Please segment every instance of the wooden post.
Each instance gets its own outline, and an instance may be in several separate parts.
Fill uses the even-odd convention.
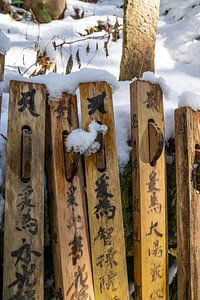
[[[47,160],[48,186],[51,204],[52,236],[54,270],[56,289],[56,299],[83,299],[94,300],[93,284],[92,277],[88,236],[86,221],[86,204],[82,164],[79,155],[72,152],[67,153],[65,143],[70,132],[78,127],[78,118],[76,97],[68,94],[63,94],[63,97],[58,101],[54,101],[50,102],[47,117],[47,136],[48,140],[47,153]]]
[[[44,173],[45,117],[45,111],[46,91],[43,85],[27,83],[23,82],[11,81],[10,88],[9,117],[7,152],[6,185],[5,190],[5,220],[4,243],[4,273],[3,300],[14,299],[33,299],[43,300],[44,296],[43,292],[44,288],[43,281],[44,276],[43,271],[43,251],[44,243],[43,239],[44,231]],[[22,157],[26,152],[31,154],[28,156]],[[26,174],[25,178],[22,174]],[[28,137],[25,136],[27,132]]]
[[[110,86],[104,82],[98,83],[84,83],[80,84],[80,92],[83,128],[87,131],[89,123],[93,120],[105,124],[108,128],[106,135],[98,139],[103,140],[101,149],[97,153],[85,158],[85,165],[88,205],[92,258],[93,271],[95,295],[95,300],[129,300],[128,289],[124,235],[119,177],[118,160],[116,150],[116,144],[114,123],[112,101],[112,92]],[[105,163],[103,157],[105,152]]]
[[[132,139],[132,159],[133,181],[133,203],[134,225],[134,280],[135,286],[134,299],[138,300],[161,299],[167,299],[167,229],[166,206],[165,169],[164,134],[163,109],[162,92],[159,86],[148,82],[138,80],[132,83],[130,87],[131,99],[131,117]]]
[[[178,279],[178,300],[200,300],[200,271],[199,267],[200,261],[200,182],[200,112],[194,112],[191,108],[185,107],[175,110],[175,134],[176,156],[176,170],[177,192],[177,235]]]

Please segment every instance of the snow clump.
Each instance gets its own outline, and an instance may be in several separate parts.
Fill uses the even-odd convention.
[[[171,92],[170,88],[167,84],[165,80],[161,77],[156,77],[154,73],[149,71],[148,72],[144,72],[142,78],[142,80],[151,82],[153,84],[159,84],[163,92],[166,97],[170,97],[169,96]]]
[[[89,125],[88,130],[89,128],[89,132],[79,128],[74,130],[68,135],[66,143],[68,153],[69,152],[74,149],[74,152],[87,155],[87,156],[93,153],[96,153],[100,148],[100,143],[96,141],[96,140],[98,133],[103,133],[101,134],[105,135],[107,131],[107,126],[103,124],[100,124],[95,121],[92,121]]]
[[[187,91],[185,92],[184,92],[179,96],[179,100],[178,107],[191,107],[194,111],[200,110],[200,93],[195,92],[191,92]]]
[[[10,47],[11,44],[9,39],[0,28],[0,54],[3,54],[4,55],[9,51]]]

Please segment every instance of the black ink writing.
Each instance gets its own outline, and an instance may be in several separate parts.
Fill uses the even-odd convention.
[[[97,236],[94,238],[95,242],[98,238],[99,239],[104,241],[104,246],[111,245],[112,241],[112,234],[114,230],[114,228],[113,227],[107,228],[109,229],[104,228],[101,226],[100,226]]]
[[[38,226],[37,219],[33,218],[31,215],[31,209],[29,208],[27,212],[28,213],[23,213],[22,215],[21,222],[22,224],[20,229],[20,227],[16,227],[17,230],[20,231],[27,229],[28,229],[31,234],[36,235],[38,231]]]
[[[161,266],[159,265],[155,265],[155,263],[152,269],[151,267],[151,278],[152,282],[157,281],[157,279],[162,278],[161,271]]]
[[[36,91],[35,89],[31,89],[33,90],[25,93],[21,93],[22,98],[18,101],[18,105],[22,107],[19,108],[19,112],[22,112],[27,108],[29,112],[30,112],[32,116],[37,117],[40,115],[36,112],[35,111],[35,99]]]
[[[153,223],[153,222],[152,220],[151,225],[149,228],[149,233],[146,234],[146,236],[148,236],[152,235],[153,231],[157,237],[161,237],[164,235],[157,230],[158,224],[158,222]]]
[[[67,245],[71,246],[71,253],[68,255],[73,257],[72,258],[73,265],[76,265],[77,260],[81,258],[83,254],[82,246],[83,248],[82,240],[83,240],[82,236],[78,235],[77,237],[75,234],[73,241],[72,241]]]
[[[107,276],[105,275],[101,276],[100,278],[99,276],[100,293],[103,293],[104,288],[108,289],[106,290],[112,290],[110,291],[116,292],[117,290],[116,286],[115,288],[114,280],[117,275],[118,274],[112,271],[110,271],[110,272]]]
[[[20,262],[25,263],[23,264],[28,265],[31,261],[31,255],[33,255],[39,257],[41,256],[41,253],[37,251],[33,250],[31,250],[31,245],[26,242],[26,239],[22,239],[22,242],[23,244],[18,250],[11,252],[11,256],[16,258],[15,266]]]
[[[147,97],[148,97],[146,101],[142,102],[145,104],[146,104],[146,108],[149,109],[153,109],[157,111],[158,113],[160,110],[159,105],[155,95],[153,91],[149,91],[151,92],[147,92]]]
[[[102,268],[104,263],[107,267],[108,267],[112,269],[113,267],[118,265],[118,263],[115,258],[115,256],[117,253],[117,251],[112,248],[109,248],[106,252],[106,253],[101,255],[98,257],[97,258],[96,265],[101,267]]]
[[[157,241],[153,242],[154,248],[150,250],[149,248],[148,251],[148,255],[151,256],[158,257],[162,257],[163,253],[162,247],[159,245],[159,240],[155,240]]]
[[[97,109],[100,113],[105,114],[106,112],[104,106],[105,96],[106,98],[106,94],[104,91],[103,93],[98,95],[91,98],[87,98],[87,100],[88,100],[90,104],[88,106],[89,111],[89,115],[91,115],[95,113]]]
[[[67,292],[67,297],[72,290],[73,286],[75,290],[71,296],[69,300],[87,300],[88,298],[88,293],[87,291],[89,287],[87,283],[88,277],[87,273],[85,271],[85,265],[81,268],[79,265],[77,270],[74,274],[74,278],[75,278],[73,282],[70,286]]]
[[[111,204],[109,198],[112,198],[113,196],[112,194],[108,192],[108,184],[106,181],[110,178],[104,174],[97,179],[96,183],[96,187],[98,188],[95,189],[97,200],[100,202],[94,207],[95,211],[94,214],[95,214],[97,219],[104,216],[109,219],[113,219],[115,216],[116,207],[112,205]]]
[[[152,170],[152,171],[149,176],[149,182],[147,183],[148,187],[148,192],[152,193],[153,192],[159,191],[160,190],[156,188],[156,182],[158,181],[157,176],[157,172],[156,174],[155,170]]]
[[[158,202],[158,198],[155,191],[152,193],[150,200],[150,203],[149,208],[151,212],[160,213],[162,208],[162,207],[161,203]]]
[[[71,187],[70,185],[69,191],[67,193],[68,197],[67,201],[69,206],[78,206],[77,202],[76,204],[75,192],[77,189],[76,187],[72,185]]]

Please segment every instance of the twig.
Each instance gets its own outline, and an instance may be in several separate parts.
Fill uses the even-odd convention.
[[[7,137],[1,133],[0,132],[0,136],[6,141],[7,141]]]
[[[54,47],[55,48],[62,47],[64,45],[69,45],[81,42],[88,40],[97,39],[102,39],[106,38],[110,36],[110,34],[106,34],[104,35],[91,37],[87,37],[85,38],[72,41],[64,41],[61,43],[56,45],[55,41],[53,45]]]

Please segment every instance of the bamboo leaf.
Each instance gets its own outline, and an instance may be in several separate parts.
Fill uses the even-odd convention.
[[[73,58],[72,53],[69,57],[66,68],[66,74],[67,74],[71,73],[73,66]]]
[[[106,55],[107,58],[109,56],[108,47],[108,42],[110,41],[105,41],[104,44],[104,48]]]
[[[90,47],[88,42],[86,49],[86,54],[89,54],[90,50]]]
[[[11,3],[13,5],[19,4],[23,4],[24,2],[21,0],[12,0]]]
[[[76,53],[76,59],[79,69],[81,68],[81,60],[80,59],[79,48]]]

